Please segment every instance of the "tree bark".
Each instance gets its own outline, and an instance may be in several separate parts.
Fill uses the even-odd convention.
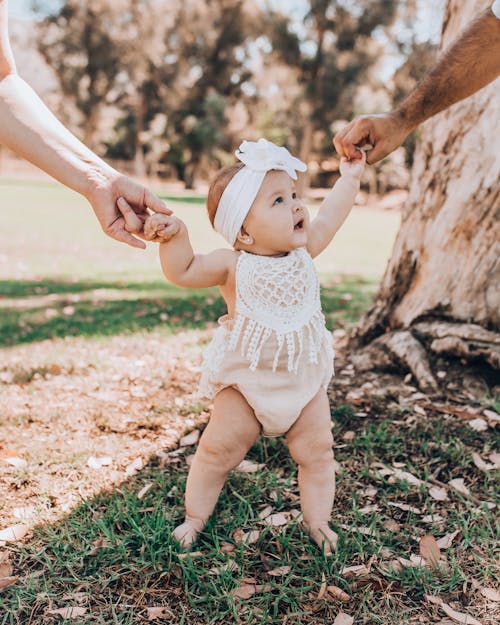
[[[405,206],[402,223],[391,257],[373,306],[361,321],[355,332],[355,342],[360,348],[377,339],[379,352],[381,345],[400,361],[406,360],[401,353],[396,354],[390,346],[392,339],[381,337],[390,332],[410,331],[415,340],[421,340],[427,350],[473,359],[483,359],[494,367],[498,366],[498,335],[500,316],[500,154],[495,130],[500,118],[500,82],[498,79],[471,97],[454,105],[425,123],[417,146],[407,202]],[[445,48],[474,16],[489,5],[488,0],[448,0],[444,21],[441,48]],[[481,348],[466,348],[478,333],[478,329],[488,331],[481,335]],[[433,386],[425,376],[420,381],[422,386]],[[425,333],[417,329],[424,321]],[[453,330],[454,323],[461,328]]]

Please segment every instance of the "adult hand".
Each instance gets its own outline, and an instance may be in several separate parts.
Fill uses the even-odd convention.
[[[145,187],[124,175],[113,170],[105,173],[101,171],[89,175],[89,190],[85,195],[91,204],[104,232],[111,237],[134,247],[145,249],[145,243],[132,235],[132,233],[144,239],[143,229],[145,221],[150,214],[149,210],[167,215],[171,215],[172,211],[166,207],[165,203]],[[118,201],[120,205],[119,211]]]
[[[349,159],[360,158],[361,148],[369,143],[372,148],[366,152],[366,162],[370,164],[376,163],[402,144],[412,129],[408,127],[395,112],[357,117],[338,133],[333,140],[335,148],[340,156]]]

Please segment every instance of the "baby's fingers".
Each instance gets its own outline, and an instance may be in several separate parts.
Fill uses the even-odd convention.
[[[165,226],[161,230],[157,231],[157,236],[160,242],[166,242],[173,238],[179,231],[179,225],[177,221],[173,221],[175,222]]]

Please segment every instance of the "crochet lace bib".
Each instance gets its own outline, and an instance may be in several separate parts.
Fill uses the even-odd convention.
[[[236,316],[229,340],[228,349],[235,350],[241,338],[241,352],[248,360],[250,369],[255,370],[258,365],[262,347],[273,333],[278,341],[273,363],[273,372],[277,368],[279,356],[283,348],[287,351],[288,372],[297,371],[306,336],[310,362],[318,363],[318,355],[325,337],[325,321],[321,310],[319,282],[311,256],[304,248],[299,248],[282,257],[262,256],[241,252],[237,262],[236,275]]]

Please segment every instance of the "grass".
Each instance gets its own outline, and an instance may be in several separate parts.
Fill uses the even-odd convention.
[[[225,310],[224,302],[216,289],[192,290],[181,289],[163,282],[122,283],[92,282],[65,282],[50,280],[30,281],[0,280],[0,347],[67,336],[106,336],[143,330],[163,329],[167,334],[183,328],[198,328],[214,322]],[[346,277],[336,284],[322,289],[322,300],[327,323],[331,328],[342,326],[356,319],[367,306],[375,287],[374,281]]]
[[[494,472],[481,472],[472,461],[472,451],[487,456],[499,442],[488,432],[476,432],[459,420],[431,412],[424,418],[382,396],[371,401],[369,415],[348,404],[332,406],[337,461],[341,464],[332,525],[341,537],[336,555],[326,559],[294,520],[281,527],[270,527],[257,516],[262,507],[270,504],[275,512],[299,509],[296,469],[281,439],[262,439],[249,451],[249,459],[266,466],[254,474],[231,473],[214,514],[191,555],[183,556],[169,535],[181,516],[190,447],[161,460],[155,456],[135,477],[82,503],[58,522],[37,526],[26,543],[7,543],[0,551],[10,553],[18,583],[0,591],[0,625],[38,625],[55,622],[46,610],[79,605],[88,610],[76,620],[57,617],[58,621],[86,625],[125,625],[147,621],[147,607],[166,607],[165,616],[155,621],[180,625],[235,624],[330,625],[340,610],[353,615],[356,625],[411,625],[434,622],[444,615],[425,601],[425,594],[440,595],[457,608],[485,619],[483,625],[494,625],[473,583],[493,587],[498,581],[498,523],[495,512],[476,500],[499,503]],[[0,213],[0,347],[44,341],[44,351],[71,349],[55,337],[81,336],[92,346],[94,337],[133,335],[139,337],[152,329],[168,334],[213,323],[225,309],[216,290],[188,291],[171,286],[162,278],[154,246],[143,253],[114,243],[97,231],[96,221],[81,198],[53,184],[0,181],[0,195],[7,209]],[[357,319],[368,305],[390,251],[399,219],[396,214],[359,209],[354,211],[332,246],[316,262],[321,275],[323,307],[329,328],[339,328]],[[440,537],[457,529],[461,531],[445,555],[448,565],[437,571],[421,567],[396,567],[392,561],[418,552],[418,541],[425,533]],[[220,240],[208,227],[200,197],[164,196],[188,224],[195,247],[203,252],[220,245]],[[9,358],[10,350],[4,349],[5,364],[16,372],[10,384],[20,384],[29,399],[31,381],[49,376],[59,361],[31,364]],[[448,501],[436,502],[428,495],[428,480],[445,482],[462,476],[475,495],[475,501],[450,491]],[[421,487],[382,475],[373,463],[399,464],[425,482]],[[345,605],[327,594],[318,599],[323,582],[346,591],[352,598]],[[235,598],[234,591],[245,579],[263,588],[247,599]],[[344,566],[366,564],[370,571],[366,577],[347,579],[341,572]],[[260,530],[258,542],[247,546],[235,540],[235,530]],[[162,406],[140,416],[155,431],[163,422]],[[15,416],[19,429],[32,417],[29,406]],[[36,476],[18,471],[18,485],[31,480],[36,485]],[[99,432],[107,429],[105,413],[94,422]],[[278,566],[291,567],[280,576],[268,575]],[[154,484],[141,500],[137,493],[148,483]],[[75,467],[86,466],[75,448]],[[491,396],[491,408],[498,411],[499,396]],[[232,560],[235,570],[222,570]],[[353,378],[346,390],[357,387]],[[408,511],[393,504],[412,506]]]
[[[156,246],[151,244],[145,252],[112,241],[101,232],[89,206],[83,198],[59,185],[48,183],[0,180],[0,195],[2,202],[0,213],[0,279],[28,280],[51,277],[59,280],[121,282],[159,281],[163,279],[159,265]],[[321,275],[328,279],[334,274],[360,275],[372,279],[378,279],[384,271],[400,221],[398,213],[358,207],[354,209],[332,244],[315,261]],[[213,231],[208,221],[202,199],[185,195],[179,197],[165,193],[164,197],[172,208],[187,224],[194,249],[203,253],[226,245],[220,236]],[[315,212],[315,207],[311,206],[311,213]]]
[[[283,527],[271,528],[258,519],[258,510],[269,504],[276,512],[297,508],[296,470],[281,439],[262,439],[249,451],[249,459],[266,465],[259,473],[231,473],[213,516],[191,555],[183,556],[169,534],[182,515],[182,497],[187,471],[184,458],[193,448],[169,457],[165,465],[154,459],[139,475],[113,492],[104,492],[92,500],[85,501],[64,520],[52,526],[38,527],[30,543],[9,547],[16,559],[16,573],[22,575],[22,582],[0,594],[0,624],[41,623],[47,608],[76,605],[89,608],[77,621],[82,624],[136,623],[147,616],[146,607],[164,606],[167,610],[160,622],[194,624],[228,623],[330,624],[341,609],[353,615],[358,625],[414,623],[416,617],[429,618],[424,594],[446,595],[448,601],[460,600],[464,586],[473,577],[478,583],[493,586],[496,573],[494,563],[499,554],[495,513],[454,494],[451,502],[433,503],[433,511],[445,518],[434,523],[424,523],[421,516],[390,506],[390,502],[406,503],[425,511],[430,501],[424,489],[382,479],[367,469],[374,459],[388,464],[409,458],[406,468],[425,481],[431,459],[440,459],[437,467],[448,474],[439,476],[444,480],[456,472],[474,484],[477,497],[490,501],[497,497],[493,476],[486,476],[466,460],[472,449],[481,450],[486,437],[452,421],[443,426],[441,417],[403,426],[381,417],[368,424],[347,405],[334,410],[334,431],[339,441],[347,428],[357,433],[351,445],[338,445],[336,456],[342,466],[332,524],[340,534],[338,553],[332,558],[323,557],[294,520]],[[421,567],[397,569],[386,566],[392,558],[418,552],[418,537],[431,532],[437,537],[458,528],[462,532],[446,553],[448,568],[436,571]],[[323,580],[355,597],[346,606],[317,596]],[[344,566],[372,562],[368,579],[348,580],[340,573]],[[455,440],[460,440],[465,452],[460,465],[451,465],[439,453]],[[235,598],[234,590],[249,577],[266,588],[247,599]],[[261,529],[257,543],[247,546],[234,540],[236,529]],[[269,576],[266,572],[282,565],[291,568],[280,577]],[[154,485],[140,501],[137,492],[148,482]],[[376,494],[367,500],[366,487],[376,488]],[[396,522],[398,529],[386,527],[388,519]],[[362,509],[368,504],[375,508],[368,514]],[[223,570],[231,560],[235,570]]]

